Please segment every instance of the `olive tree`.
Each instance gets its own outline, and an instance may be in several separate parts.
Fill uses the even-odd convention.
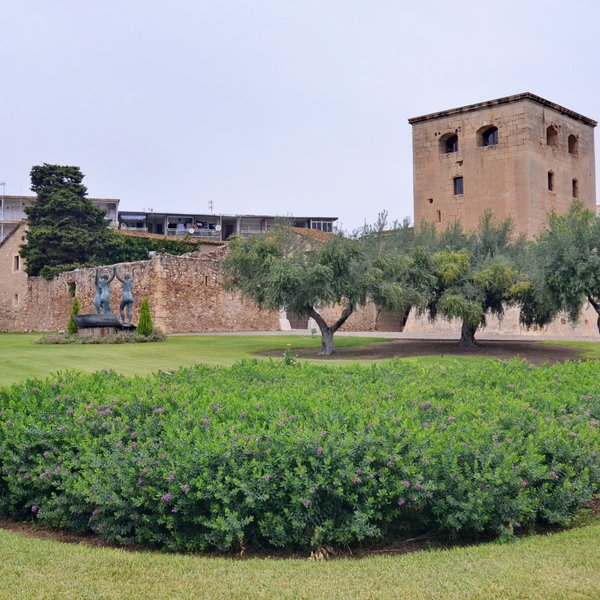
[[[309,315],[317,324],[321,333],[321,355],[331,355],[334,351],[334,335],[347,320],[357,306],[366,304],[369,284],[368,261],[359,241],[344,238],[340,234],[331,235],[326,241],[319,241],[308,235],[299,235],[289,228],[281,226],[262,236],[254,236],[247,239],[236,237],[229,243],[229,254],[224,262],[225,284],[227,289],[238,289],[243,296],[252,300],[262,309],[278,310],[283,307],[288,311]],[[328,322],[321,312],[323,307],[339,307],[339,314],[333,322]]]

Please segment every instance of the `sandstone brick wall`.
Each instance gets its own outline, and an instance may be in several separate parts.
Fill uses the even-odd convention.
[[[588,305],[584,310],[578,323],[572,325],[564,316],[556,319],[546,327],[527,329],[519,323],[519,308],[511,308],[507,309],[503,318],[488,317],[485,328],[480,328],[477,332],[495,335],[519,336],[521,335],[545,337],[587,337],[598,338],[597,313]],[[408,335],[431,334],[451,335],[459,339],[461,332],[461,321],[456,319],[450,321],[443,319],[438,319],[432,323],[425,314],[420,316],[411,311],[404,330]]]
[[[0,246],[0,332],[3,328],[2,324],[12,322],[18,312],[23,308],[27,293],[27,275],[24,269],[24,265],[19,255],[19,249],[24,241],[25,227],[22,225],[11,232]]]
[[[339,331],[353,332],[364,331],[374,331],[376,328],[377,311],[375,306],[372,302],[368,302],[365,306],[358,306],[355,310],[344,324]],[[333,307],[325,307],[319,310],[319,312],[331,326],[341,315],[343,308],[338,306]]]
[[[222,257],[217,254],[192,254],[180,256],[158,255],[149,260],[117,265],[119,274],[133,273],[134,321],[136,323],[142,298],[147,295],[155,325],[167,333],[194,333],[216,331],[278,330],[279,326],[279,313],[258,310],[254,304],[241,300],[237,294],[225,292],[222,285],[221,266]],[[95,269],[83,269],[61,274],[50,282],[38,277],[24,278],[25,288],[21,302],[15,305],[2,301],[0,311],[0,331],[58,331],[66,328],[73,300],[71,293],[73,286],[81,305],[81,313],[94,313],[93,300],[95,293],[94,277]],[[111,287],[111,308],[114,313],[118,313],[121,291],[120,283],[114,278]],[[101,267],[99,273],[112,273],[112,267]]]

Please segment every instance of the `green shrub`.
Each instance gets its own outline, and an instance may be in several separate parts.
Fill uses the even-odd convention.
[[[153,325],[151,316],[149,308],[148,298],[144,297],[141,304],[140,311],[139,320],[137,328],[137,333],[142,336],[150,336],[153,331]]]
[[[370,542],[433,532],[458,538],[482,534],[502,535],[540,523],[568,524],[577,511],[600,490],[600,366],[596,363],[573,363],[535,368],[519,361],[425,367],[400,361],[369,367],[335,368],[302,364],[289,369],[281,362],[248,361],[230,368],[205,366],[129,379],[110,372],[91,374],[62,373],[53,378],[0,389],[0,514],[18,518],[33,518],[46,525],[93,532],[109,542],[151,544],[171,550],[235,550],[241,548],[309,548]]]
[[[78,327],[75,321],[74,317],[79,314],[80,306],[78,298],[75,296],[73,300],[73,303],[71,312],[67,327],[67,330],[70,335],[75,335],[78,331]]]

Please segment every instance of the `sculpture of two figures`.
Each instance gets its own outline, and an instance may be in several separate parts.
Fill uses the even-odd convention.
[[[106,275],[99,276],[97,269],[95,275],[95,280],[96,294],[94,300],[94,305],[96,310],[96,314],[111,314],[110,307],[110,285],[115,276],[122,285],[122,296],[119,308],[121,319],[124,324],[131,325],[133,312],[133,301],[132,288],[134,279],[132,274],[126,273],[122,279],[118,274],[115,266],[111,275]]]

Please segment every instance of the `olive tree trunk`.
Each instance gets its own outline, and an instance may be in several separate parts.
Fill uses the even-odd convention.
[[[593,307],[597,314],[597,327],[600,334],[600,304],[593,298],[589,295],[588,296],[588,300],[592,307]]]
[[[459,345],[462,347],[476,347],[475,336],[477,326],[472,325],[465,321],[462,322],[461,335]]]
[[[333,325],[329,326],[320,314],[312,307],[308,311],[309,316],[313,318],[317,324],[321,332],[321,348],[320,355],[329,356],[335,352],[334,341],[334,335],[337,331],[347,320],[354,310],[354,305],[348,305],[342,312],[341,316]]]

